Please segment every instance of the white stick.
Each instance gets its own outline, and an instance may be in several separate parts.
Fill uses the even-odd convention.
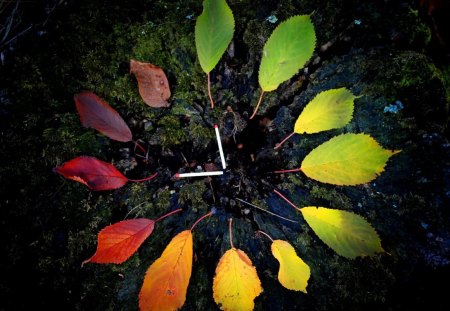
[[[175,178],[193,177],[211,176],[222,175],[223,173],[223,171],[212,171],[210,172],[205,172],[187,173],[179,173],[175,174]]]
[[[216,123],[214,126],[217,140],[218,144],[219,150],[220,155],[223,169],[226,169],[226,163],[223,151],[220,135],[219,131],[218,126]]]

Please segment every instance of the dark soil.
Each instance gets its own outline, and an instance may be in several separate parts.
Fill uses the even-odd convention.
[[[218,310],[212,296],[212,278],[221,255],[229,248],[228,219],[233,217],[233,244],[247,253],[258,272],[264,291],[255,301],[256,310],[448,310],[447,288],[442,286],[450,278],[450,150],[448,116],[450,97],[449,34],[444,24],[450,9],[438,1],[377,1],[342,0],[324,1],[228,1],[237,22],[233,42],[211,75],[216,108],[210,110],[205,77],[198,62],[194,42],[195,17],[201,13],[201,1],[155,1],[83,0],[63,2],[46,10],[54,1],[41,1],[21,5],[23,20],[11,38],[32,23],[32,28],[1,47],[0,82],[0,168],[2,259],[0,289],[0,310],[23,310],[31,308],[70,310],[138,310],[138,295],[147,267],[159,256],[172,237],[214,207],[217,214],[199,224],[194,233],[195,260],[184,310]],[[296,168],[311,150],[339,133],[366,132],[388,149],[403,151],[389,161],[385,171],[371,183],[353,188],[318,183],[302,174],[271,175],[274,169]],[[248,120],[259,95],[258,71],[262,47],[276,25],[292,15],[311,13],[317,34],[317,50],[308,66],[274,92],[267,93],[256,119]],[[297,213],[272,192],[277,188],[299,206],[321,206],[352,211],[366,218],[379,233],[385,253],[368,258],[344,259],[322,243]],[[311,135],[296,135],[278,152],[273,146],[292,131],[295,120],[306,104],[320,91],[345,86],[361,97],[356,100],[354,118],[345,128]],[[80,264],[95,252],[98,231],[110,224],[127,218],[146,217],[154,219],[179,207],[184,211],[157,224],[154,233],[128,261],[120,265]],[[118,143],[80,125],[72,95],[84,90],[93,91],[117,109],[145,148],[149,149],[148,160],[137,156],[132,143]],[[111,162],[129,178],[144,178],[157,170],[159,177],[149,182],[131,184],[114,191],[92,192],[82,184],[64,179],[52,172],[53,167],[82,154]],[[254,233],[259,229],[294,245],[299,256],[312,268],[307,294],[289,291],[277,282],[278,263],[271,255],[269,242]],[[172,92],[170,109],[152,109],[141,101],[134,78],[129,73],[130,58],[162,66],[168,77]],[[221,167],[213,125],[219,124],[228,165],[225,175],[206,179],[174,179],[176,173],[205,170],[205,164]],[[241,203],[237,197],[297,222],[288,222]],[[266,19],[273,15],[279,20],[274,25]],[[5,20],[7,11],[0,12]]]

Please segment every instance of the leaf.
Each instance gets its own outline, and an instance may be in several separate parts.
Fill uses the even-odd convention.
[[[195,27],[195,41],[197,53],[203,71],[208,74],[216,65],[226,50],[233,37],[234,29],[234,18],[231,10],[225,0],[205,0],[203,3],[203,12],[197,19]]]
[[[254,306],[254,300],[262,291],[262,287],[255,268],[246,254],[242,251],[235,248],[231,248],[223,255],[218,264],[213,282],[213,296],[215,301],[222,310],[253,310]]]
[[[392,151],[384,149],[370,136],[366,134],[353,134],[349,133],[334,137],[316,148],[306,156],[301,165],[301,170],[309,177],[318,181],[338,185],[356,185],[369,182],[374,179],[382,172],[389,158],[400,151]]]
[[[309,102],[300,115],[295,123],[294,132],[299,134],[308,133],[314,133],[342,127],[349,123],[352,117],[354,106],[354,99],[358,97],[353,95],[351,91],[345,88],[340,88],[336,89],[332,89],[319,93],[314,99]]]
[[[295,250],[290,243],[282,240],[274,240],[271,246],[273,256],[279,261],[280,265],[278,276],[278,280],[285,288],[306,293],[306,289],[310,274],[310,268],[302,259],[298,257]]]
[[[299,15],[290,18],[278,25],[267,41],[264,47],[259,72],[259,83],[263,91],[267,92],[277,89],[280,84],[289,79],[301,69],[312,56],[315,48],[316,40],[315,31],[309,15]]]
[[[302,212],[304,218],[320,239],[338,254],[344,257],[351,259],[360,256],[370,256],[376,253],[384,251],[377,233],[364,218],[356,214],[347,211],[318,207],[311,206],[298,209]]]
[[[191,230],[185,230],[176,235],[167,246],[161,256],[150,266],[145,275],[144,282],[139,295],[139,304],[140,310],[175,310],[181,308],[185,301],[187,289],[191,275],[193,252],[193,242]]]
[[[149,63],[145,63],[133,60],[130,60],[130,72],[134,74],[138,82],[139,93],[144,102],[149,106],[155,108],[169,107],[170,105],[167,100],[169,99],[171,94],[167,78],[163,70],[159,67]]]
[[[154,228],[155,221],[150,219],[142,218],[129,220],[121,221],[106,227],[99,232],[98,237],[98,245],[95,254],[90,258],[84,261],[83,264],[90,262],[97,263],[109,263],[120,264],[127,260],[130,256],[134,254],[147,237],[151,234]]]
[[[129,128],[121,116],[109,105],[94,93],[90,92],[83,92],[74,96],[75,101],[82,125],[86,127],[90,127],[95,129],[104,135],[114,140],[122,142],[128,142],[132,140],[132,134]]]
[[[93,157],[84,156],[80,156],[65,163],[55,168],[55,171],[66,178],[74,180],[84,184],[94,191],[109,190],[119,188],[127,183],[128,179],[123,175],[111,164],[97,159]]]

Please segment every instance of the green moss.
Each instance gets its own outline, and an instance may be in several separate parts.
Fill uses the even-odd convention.
[[[189,133],[189,139],[192,143],[193,141],[194,148],[196,148],[200,150],[204,150],[211,141],[215,138],[215,134],[213,129],[211,128],[207,128],[198,123],[194,122],[190,122],[188,131]]]
[[[157,192],[157,197],[155,201],[155,206],[158,211],[158,212],[162,212],[166,210],[170,205],[171,190],[167,187]]]
[[[194,213],[198,209],[205,209],[208,207],[207,203],[203,200],[202,196],[206,190],[206,186],[204,181],[200,180],[192,183],[186,184],[181,187],[179,194],[179,200],[178,198],[179,203],[191,206]]]
[[[179,119],[177,116],[168,115],[158,120],[158,128],[156,134],[156,141],[164,147],[168,147],[173,145],[177,145],[182,143],[188,141],[189,137],[189,133],[183,128]]]
[[[348,197],[334,189],[328,189],[327,187],[313,186],[310,192],[311,198],[319,199],[324,200],[328,202],[328,206],[325,207],[342,209],[347,210],[352,210],[352,205],[351,201]]]

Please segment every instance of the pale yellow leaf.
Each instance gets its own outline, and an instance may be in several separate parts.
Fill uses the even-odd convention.
[[[242,251],[235,248],[231,248],[221,258],[216,269],[216,274],[213,283],[213,296],[215,301],[222,310],[237,310],[242,311],[249,310],[253,310],[254,306],[254,300],[262,291],[262,287],[255,268],[246,254]]]
[[[273,256],[279,261],[280,265],[278,276],[278,280],[285,288],[306,293],[306,289],[310,275],[310,268],[302,259],[298,257],[294,248],[288,242],[281,240],[274,240],[271,246]]]
[[[366,134],[354,134],[350,133],[337,136],[324,143],[313,150],[306,156],[301,165],[301,170],[309,177],[321,182],[339,185],[355,185],[367,183],[374,179],[383,171],[388,159],[400,151],[392,151],[384,149],[371,137]]]
[[[354,99],[358,97],[353,95],[351,91],[346,88],[340,88],[336,89],[331,89],[320,93],[308,103],[296,121],[294,128],[294,132],[299,134],[308,133],[315,133],[323,131],[342,127],[349,123],[352,117],[354,106]]]

